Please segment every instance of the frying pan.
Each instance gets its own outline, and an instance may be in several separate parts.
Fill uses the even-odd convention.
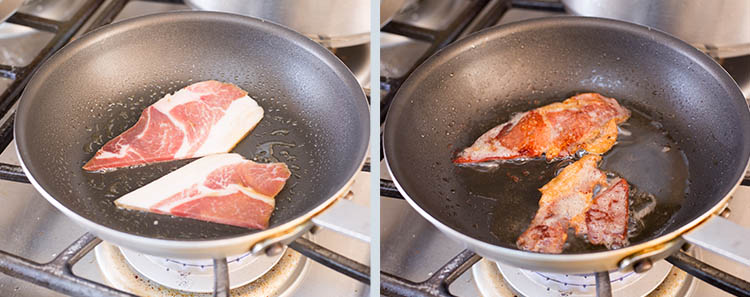
[[[448,46],[418,67],[399,90],[385,120],[383,138],[385,160],[396,186],[412,207],[443,232],[484,257],[527,269],[567,273],[584,273],[632,268],[633,264],[643,260],[658,260],[678,250],[686,240],[748,264],[748,231],[714,215],[723,208],[745,173],[750,157],[750,113],[740,90],[728,74],[709,57],[678,39],[645,27],[612,20],[576,17],[555,17],[515,23],[480,32]],[[539,187],[550,180],[557,168],[548,169],[545,176],[525,176],[512,171],[506,174],[537,181],[519,186],[502,172],[478,172],[451,164],[456,152],[466,147],[487,130],[510,119],[512,114],[561,100],[582,92],[598,92],[616,99],[645,118],[657,122],[684,154],[685,166],[663,167],[664,156],[617,152],[619,144],[603,158],[619,156],[623,162],[603,162],[602,169],[620,174],[640,189],[656,195],[657,207],[640,236],[631,239],[631,246],[614,250],[569,247],[564,254],[543,254],[518,250],[514,242],[527,227],[538,207]],[[671,187],[672,179],[682,176],[690,183],[677,192]]]
[[[212,12],[178,12],[134,18],[99,29],[65,46],[36,72],[24,92],[17,110],[14,134],[21,165],[34,186],[51,204],[101,238],[137,251],[163,257],[198,258],[220,257],[246,252],[259,243],[295,235],[346,192],[363,164],[368,144],[368,107],[363,91],[349,70],[329,51],[305,37],[279,25],[248,17]],[[85,172],[80,168],[104,143],[134,124],[143,109],[163,96],[195,82],[210,79],[234,83],[249,93],[265,111],[265,117],[252,132],[234,148],[234,152],[263,161],[279,160],[287,163],[293,174],[276,199],[276,206],[268,229],[262,231],[116,208],[113,203],[116,198],[186,164],[192,160],[161,163],[103,174]]]

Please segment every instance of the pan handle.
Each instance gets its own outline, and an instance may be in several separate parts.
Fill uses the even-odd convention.
[[[370,241],[370,226],[369,222],[370,214],[369,208],[357,204],[345,198],[340,199],[325,211],[319,215],[311,219],[314,224],[363,241],[369,243]],[[351,191],[347,196],[352,195]]]
[[[683,239],[690,243],[703,248],[720,255],[741,263],[750,267],[750,230],[745,228],[717,215],[715,215],[703,223],[682,235]]]

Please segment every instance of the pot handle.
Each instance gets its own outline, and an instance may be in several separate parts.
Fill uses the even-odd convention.
[[[741,263],[750,267],[750,230],[745,228],[719,216],[714,215],[703,223],[682,235],[685,240],[690,243],[703,248],[720,255]]]
[[[370,209],[345,199],[340,199],[318,216],[313,217],[312,221],[315,225],[338,232],[344,235],[352,237],[368,243],[370,242]]]

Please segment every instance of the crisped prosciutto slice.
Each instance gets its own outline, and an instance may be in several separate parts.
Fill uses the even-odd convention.
[[[616,178],[608,182],[605,174],[596,167],[601,156],[588,154],[578,161],[564,168],[561,173],[540,189],[542,196],[539,202],[540,207],[527,230],[516,241],[518,247],[525,250],[546,253],[562,253],[567,237],[568,228],[573,228],[577,236],[584,236],[589,243],[597,245],[604,245],[609,249],[624,247],[629,244],[627,236],[629,186],[626,180],[621,178]],[[593,192],[597,186],[603,187],[592,200]]]
[[[629,216],[628,207],[629,186],[626,180],[621,178],[616,178],[610,182],[608,187],[600,191],[594,199],[594,201],[590,208],[585,212],[585,228],[576,231],[578,236],[585,234],[588,242],[597,245],[604,245],[609,249],[620,248],[629,245],[627,230],[628,220]]]
[[[203,81],[188,86],[171,95],[167,95],[143,111],[137,123],[132,127],[108,142],[82,168],[86,170],[93,171],[118,168],[157,162],[206,156],[212,154],[229,152],[243,137],[256,126],[263,116],[263,110],[254,100],[247,96],[247,92],[232,84],[215,81]]]
[[[539,202],[539,208],[527,230],[518,238],[516,243],[519,248],[530,251],[546,253],[561,253],[567,238],[567,230],[571,227],[579,231],[586,227],[586,212],[592,204],[592,197],[595,186],[607,186],[606,175],[597,168],[597,164],[601,157],[589,154],[563,169],[561,173],[540,189],[542,196]]]
[[[274,197],[281,191],[290,175],[290,171],[284,163],[276,163],[262,164],[247,160],[237,154],[218,154],[201,158],[134,191],[114,201],[117,206],[125,208],[190,218],[224,224],[257,229],[266,229],[276,202]]]
[[[630,111],[618,104],[617,100],[594,93],[585,93],[570,98],[562,102],[555,103],[516,115],[510,121],[492,128],[477,139],[474,144],[459,153],[453,163],[474,163],[495,160],[508,160],[526,158],[537,158],[543,155],[549,160],[571,156],[581,149],[590,153],[601,154],[606,152],[614,145],[617,135],[617,125],[626,121],[630,116]]]

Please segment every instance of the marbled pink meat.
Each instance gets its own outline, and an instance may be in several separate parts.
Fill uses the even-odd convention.
[[[284,163],[276,163],[262,164],[247,160],[236,154],[218,154],[199,159],[151,183],[116,200],[115,204],[121,207],[177,216],[249,228],[264,229],[268,227],[270,218],[275,206],[275,196],[281,191],[290,175],[290,171]]]
[[[134,126],[108,142],[84,165],[83,169],[91,171],[117,168],[157,162],[198,157],[218,153],[227,153],[262,119],[263,111],[254,100],[247,96],[246,92],[235,85],[213,81],[204,81],[187,86],[172,95],[167,95],[143,111],[138,121]]]

